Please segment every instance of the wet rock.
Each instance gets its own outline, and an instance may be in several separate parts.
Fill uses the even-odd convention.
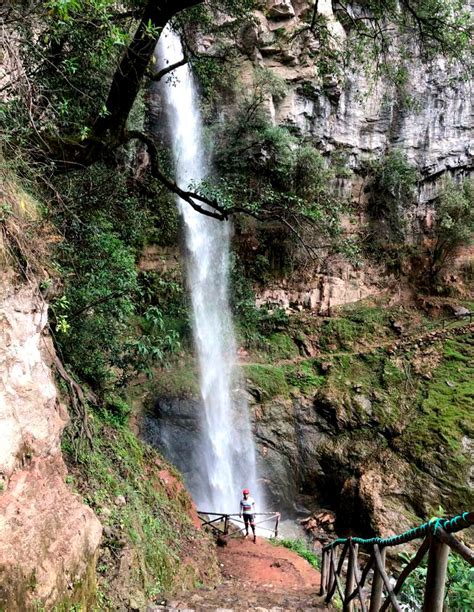
[[[464,307],[458,307],[454,309],[453,315],[457,318],[462,318],[467,317],[471,314],[470,310]]]
[[[368,397],[362,394],[356,394],[353,398],[353,402],[356,408],[367,416],[372,416],[372,403]]]
[[[394,320],[393,319],[389,321],[392,328],[398,335],[402,335],[403,334],[405,330],[404,326],[400,321]]]

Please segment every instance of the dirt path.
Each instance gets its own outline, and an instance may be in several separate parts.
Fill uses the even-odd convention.
[[[330,610],[318,598],[320,574],[305,560],[293,552],[282,547],[275,546],[258,537],[256,545],[251,540],[233,539],[223,548],[219,548],[218,553],[223,579],[221,584],[213,589],[203,588],[168,601],[164,600],[153,606],[149,606],[148,612],[187,610],[203,611],[207,610],[234,611],[256,611],[261,612]]]

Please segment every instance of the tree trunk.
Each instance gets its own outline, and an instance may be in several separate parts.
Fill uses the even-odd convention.
[[[131,43],[126,50],[114,75],[106,103],[107,115],[97,119],[94,128],[94,135],[99,138],[108,138],[120,140],[130,112],[139,91],[143,77],[151,59],[162,30],[171,18],[183,10],[202,3],[204,0],[148,0],[140,23]]]

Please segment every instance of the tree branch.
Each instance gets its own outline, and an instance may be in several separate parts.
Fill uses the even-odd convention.
[[[171,18],[183,10],[202,3],[205,0],[148,0],[142,14],[142,18],[130,44],[127,48],[114,74],[106,103],[107,115],[97,118],[94,127],[94,135],[100,138],[106,135],[120,137],[125,128],[126,122],[136,97],[162,31]]]
[[[182,60],[166,67],[152,75],[150,78],[153,81],[159,81],[165,76],[169,73],[182,66],[186,64],[189,61],[185,55]]]
[[[136,130],[129,130],[126,134],[126,141],[135,139],[140,141],[146,146],[150,159],[152,175],[156,178],[169,190],[177,195],[195,210],[200,213],[218,220],[226,220],[230,213],[226,210],[215,201],[194,192],[184,190],[166,176],[161,170],[159,166],[157,148],[152,138],[141,132]],[[201,205],[196,200],[205,204],[208,208]]]

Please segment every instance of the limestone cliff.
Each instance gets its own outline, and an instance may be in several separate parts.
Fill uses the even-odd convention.
[[[445,171],[467,173],[473,170],[472,125],[472,83],[460,67],[455,68],[441,58],[426,63],[421,59],[404,67],[409,75],[403,86],[403,95],[410,100],[403,100],[400,88],[384,79],[374,82],[362,68],[352,65],[339,74],[324,74],[318,62],[318,46],[308,29],[308,14],[313,10],[314,2],[310,0],[269,1],[260,3],[262,9],[256,12],[256,24],[244,26],[241,33],[242,47],[246,57],[242,65],[242,81],[250,84],[255,66],[264,66],[283,79],[287,86],[286,95],[268,98],[268,109],[275,123],[292,127],[309,137],[325,152],[340,150],[347,154],[350,167],[358,171],[365,160],[395,147],[402,149],[410,160],[417,164],[423,176],[419,197],[423,203],[434,195],[429,182]],[[336,37],[343,43],[346,35],[330,1],[318,2],[318,12],[327,17]]]
[[[346,169],[336,182],[341,196],[351,200],[358,219],[349,231],[359,232],[367,222],[366,205],[370,179],[367,175],[367,163],[395,150],[400,151],[418,170],[421,176],[413,203],[405,212],[411,234],[418,235],[433,223],[433,200],[439,192],[439,179],[445,176],[466,177],[473,171],[472,126],[472,84],[462,67],[453,65],[441,58],[424,60],[414,47],[411,54],[417,59],[401,61],[400,68],[404,75],[403,85],[385,77],[373,78],[374,66],[349,61],[345,68],[340,65],[328,68],[319,42],[309,30],[315,4],[312,0],[269,0],[259,2],[253,23],[244,24],[240,31],[238,69],[242,96],[248,95],[258,78],[258,70],[264,69],[281,83],[276,93],[267,95],[265,100],[266,112],[274,125],[283,126],[318,148],[328,160],[339,158]],[[286,308],[307,309],[326,314],[334,307],[380,293],[387,287],[383,271],[365,263],[357,269],[343,259],[323,258],[304,279],[298,274],[272,281],[258,291],[259,304],[270,303]],[[349,34],[343,26],[335,3],[326,0],[316,3],[318,13],[326,19],[336,48],[344,50]],[[240,92],[232,103],[226,96],[218,119],[234,115]],[[394,62],[400,59],[400,49],[407,41],[396,41],[389,53]],[[212,53],[214,41],[205,39],[201,43],[206,53]],[[350,10],[358,11],[356,3]]]

